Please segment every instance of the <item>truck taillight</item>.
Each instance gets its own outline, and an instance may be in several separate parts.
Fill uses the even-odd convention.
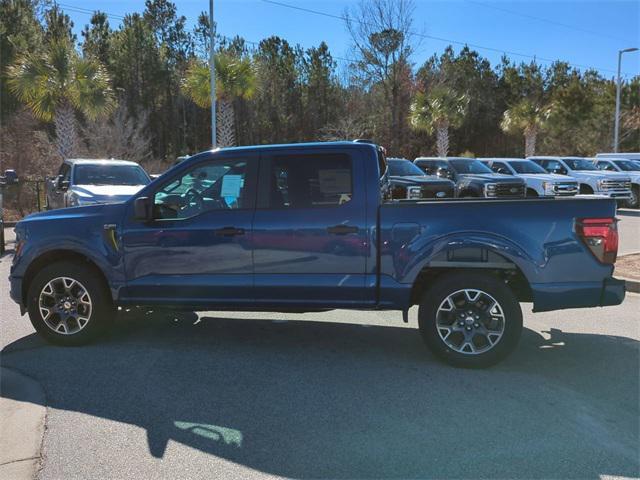
[[[618,239],[617,220],[614,218],[586,218],[578,220],[576,227],[577,232],[596,258],[602,263],[613,264],[616,260],[618,248]]]

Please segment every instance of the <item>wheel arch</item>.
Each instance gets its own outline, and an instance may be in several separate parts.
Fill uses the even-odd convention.
[[[45,267],[50,264],[55,262],[66,261],[78,263],[89,267],[95,272],[107,288],[109,284],[106,276],[104,272],[98,265],[98,264],[89,257],[77,251],[65,249],[54,249],[42,253],[31,261],[25,272],[22,282],[22,287],[21,292],[23,305],[28,305],[28,292],[32,282],[36,275]]]
[[[414,305],[419,303],[424,292],[442,275],[451,272],[464,272],[485,273],[493,276],[505,282],[514,292],[519,301],[523,302],[532,301],[533,297],[529,279],[516,261],[489,247],[483,246],[476,246],[469,248],[465,248],[463,260],[455,255],[455,249],[443,250],[423,264],[412,283],[410,303]]]

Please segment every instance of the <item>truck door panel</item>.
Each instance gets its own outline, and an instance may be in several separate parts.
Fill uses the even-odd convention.
[[[256,302],[264,304],[314,304],[325,306],[356,304],[365,301],[365,279],[366,259],[370,251],[366,221],[366,201],[363,183],[356,180],[364,178],[362,159],[356,154],[323,150],[314,153],[307,150],[298,153],[294,151],[263,156],[260,167],[259,204],[254,218],[253,245]]]

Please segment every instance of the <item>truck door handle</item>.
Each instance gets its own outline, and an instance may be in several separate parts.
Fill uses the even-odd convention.
[[[337,225],[335,226],[329,227],[327,228],[327,232],[331,234],[342,235],[344,235],[352,233],[357,233],[358,231],[358,227],[353,226],[341,225]]]
[[[229,237],[239,235],[244,235],[245,231],[245,230],[241,228],[231,227],[223,227],[225,228],[216,229],[215,231],[215,235],[218,236],[222,236]]]

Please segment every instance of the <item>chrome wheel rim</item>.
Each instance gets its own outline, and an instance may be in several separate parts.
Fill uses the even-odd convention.
[[[503,308],[492,296],[483,291],[475,289],[463,289],[454,292],[445,298],[438,308],[436,315],[436,327],[441,340],[452,350],[458,353],[468,355],[476,355],[488,352],[498,344],[503,335],[505,326],[505,317]]]
[[[57,334],[72,335],[82,330],[90,321],[92,310],[92,300],[86,288],[78,281],[69,277],[57,277],[48,282],[41,291],[39,297],[39,308],[41,316],[46,326]]]

